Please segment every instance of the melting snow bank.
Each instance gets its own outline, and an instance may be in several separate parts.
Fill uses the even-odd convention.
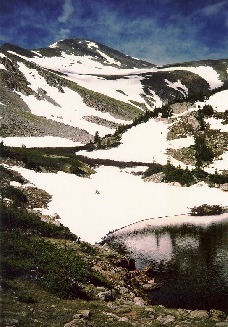
[[[34,171],[19,167],[11,167],[37,187],[46,191],[52,196],[52,200],[49,204],[49,209],[42,212],[50,215],[57,213],[60,215],[62,224],[69,227],[71,231],[81,237],[82,239],[92,243],[97,242],[110,231],[132,224],[143,219],[186,214],[189,212],[189,208],[206,203],[209,204],[219,204],[225,206],[228,202],[228,194],[218,189],[212,189],[207,186],[177,187],[162,183],[146,183],[138,176],[133,175],[114,167],[102,167],[97,168],[97,173],[88,178],[83,178],[70,174],[59,172],[57,174],[49,173],[38,173]]]
[[[50,136],[46,136],[42,137],[12,137],[0,138],[0,142],[2,142],[3,140],[4,145],[14,147],[19,147],[26,146],[27,148],[36,147],[72,147],[82,145],[82,143],[80,142],[75,142],[71,140],[65,138]]]
[[[222,221],[228,221],[228,213],[224,213],[220,215],[206,216],[191,216],[186,214],[170,216],[168,217],[160,217],[144,220],[141,221],[133,224],[126,227],[124,227],[113,233],[115,235],[119,235],[127,233],[132,233],[133,231],[137,231],[145,229],[152,227],[175,226],[186,224],[190,225],[201,226],[205,226],[205,227],[215,223],[218,223]]]

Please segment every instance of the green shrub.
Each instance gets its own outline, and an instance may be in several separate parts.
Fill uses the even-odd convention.
[[[64,298],[68,298],[87,297],[81,286],[81,283],[87,283],[92,281],[96,285],[103,285],[107,283],[102,276],[92,270],[90,266],[72,249],[66,248],[59,248],[49,242],[42,239],[38,239],[30,235],[24,235],[20,233],[12,232],[14,233],[4,233],[2,236],[2,250],[3,258],[1,263],[2,271],[2,276],[9,279],[22,277],[36,282],[50,291]]]
[[[198,169],[202,167],[204,163],[210,163],[212,162],[214,158],[214,154],[210,147],[209,148],[205,141],[205,136],[202,134],[197,134],[199,135],[195,135],[195,142],[194,146],[195,152],[196,166]]]
[[[33,297],[29,295],[24,294],[20,294],[18,297],[18,301],[23,302],[21,303],[33,304],[37,303],[37,299],[36,299]]]
[[[21,208],[17,208],[13,206],[8,206],[2,205],[0,209],[1,209],[1,224],[2,230],[9,231],[19,230],[36,235],[47,237],[67,239],[74,240],[78,237],[76,235],[72,234],[68,228],[61,225],[59,226],[49,223],[44,222],[37,214],[33,213],[28,213],[26,209]]]
[[[8,185],[10,181],[15,181],[20,183],[23,184],[25,183],[25,179],[18,173],[14,171],[8,169],[1,165],[0,166],[0,174],[1,182]]]
[[[30,148],[28,149],[23,147],[21,148],[12,148],[1,145],[1,153],[2,157],[16,160],[20,161],[24,163],[26,168],[31,169],[40,172],[44,169],[51,172],[61,171],[65,171],[67,166],[69,168],[67,172],[81,176],[86,176],[93,173],[92,169],[88,169],[88,164],[85,168],[85,164],[77,159],[76,155],[74,150],[68,151],[65,149],[54,149],[53,153],[56,153],[53,155],[50,154],[52,150],[48,149],[36,149]]]
[[[227,174],[225,175],[220,174],[216,173],[214,174],[210,174],[209,177],[209,181],[216,184],[223,184],[228,183],[228,176]]]
[[[197,119],[200,126],[199,129],[200,131],[204,131],[206,127],[206,124],[204,120],[204,116],[201,110],[198,110],[195,114],[195,118]]]
[[[219,215],[223,213],[225,209],[219,205],[211,205],[203,204],[203,205],[196,207],[198,206],[192,207],[190,211],[190,215],[195,216],[204,216],[215,215]]]
[[[1,192],[1,196],[4,198],[6,198],[12,200],[15,206],[24,206],[27,202],[27,198],[26,196],[21,190],[10,185],[7,186],[2,188]]]
[[[144,173],[144,177],[143,175],[144,179],[146,177],[148,177],[154,174],[159,173],[163,171],[163,166],[161,164],[157,163],[152,163]]]
[[[173,110],[169,104],[165,104],[167,105],[163,105],[161,109],[162,117],[163,118],[168,118],[172,116],[173,112]]]
[[[11,206],[2,205],[1,212],[1,253],[2,255],[0,265],[3,278],[7,280],[17,278],[29,279],[61,297],[66,298],[76,298],[78,297],[87,299],[87,294],[83,291],[82,283],[86,284],[91,283],[97,286],[103,285],[109,287],[109,284],[100,273],[93,270],[78,251],[80,247],[80,252],[91,255],[94,253],[89,245],[77,245],[77,247],[71,246],[66,246],[66,240],[78,240],[78,237],[70,232],[68,228],[63,226],[58,226],[41,221],[40,217],[33,213],[29,213],[24,209]],[[44,237],[60,239],[57,243],[52,243]],[[21,301],[32,301],[32,299],[28,299],[22,298]]]
[[[203,108],[204,109],[201,109],[202,114],[204,115],[202,116],[211,117],[214,113],[214,111],[212,106],[207,104],[207,105],[205,104]]]
[[[189,168],[183,169],[179,168],[181,167],[176,167],[168,163],[168,164],[164,166],[163,171],[165,175],[164,180],[166,182],[178,182],[182,185],[190,186],[191,185],[195,182],[195,178],[193,172],[188,169]]]

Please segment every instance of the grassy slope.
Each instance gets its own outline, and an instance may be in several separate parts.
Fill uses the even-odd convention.
[[[25,208],[26,199],[23,201],[14,202],[10,205],[3,201],[2,208],[1,248],[2,256],[1,262],[3,282],[2,289],[3,298],[1,312],[1,326],[47,326],[60,327],[72,320],[74,315],[82,310],[90,310],[91,316],[88,320],[79,319],[77,326],[88,326],[95,327],[99,326],[118,327],[137,326],[159,327],[164,326],[162,320],[167,319],[171,316],[174,321],[170,326],[185,326],[206,327],[215,326],[216,322],[212,313],[210,319],[191,319],[187,310],[167,309],[163,307],[150,305],[142,306],[135,305],[132,298],[132,291],[136,295],[141,294],[138,288],[140,272],[132,274],[125,268],[121,268],[117,263],[122,256],[112,251],[97,245],[93,246],[83,242],[73,242],[78,238],[66,228],[42,222],[39,217],[28,212]],[[96,295],[102,289],[115,289],[116,297],[111,301],[105,302],[98,299]],[[13,180],[23,182],[21,176],[5,169],[3,173],[5,185]],[[224,320],[225,316],[223,314],[219,320]]]
[[[24,167],[38,171],[55,172],[62,171],[84,177],[88,177],[95,172],[89,165],[76,158],[74,148],[39,148],[16,148],[8,147],[1,144],[0,148],[0,152],[3,159],[12,161],[23,165]]]
[[[110,288],[119,284],[126,287],[124,281],[127,277],[126,270],[116,268],[113,262],[119,258],[115,252],[106,252],[100,248],[93,247],[86,243],[76,244],[70,240],[72,236],[67,230],[66,239],[59,238],[55,235],[44,236],[49,227],[44,223],[38,234],[33,233],[29,235],[25,224],[21,224],[20,234],[15,228],[14,219],[22,216],[14,209],[14,215],[10,214],[11,220],[10,226],[3,219],[3,229],[1,237],[4,258],[1,264],[4,279],[3,288],[2,326],[16,321],[18,326],[62,326],[67,322],[72,320],[73,315],[83,309],[90,310],[91,316],[86,326],[143,326],[164,326],[159,321],[171,315],[179,326],[185,326],[187,321],[189,326],[214,326],[215,322],[211,319],[200,319],[196,321],[189,319],[187,311],[183,310],[168,309],[156,306],[139,307],[128,301],[126,293],[124,298],[118,297],[110,304],[97,300],[95,296],[96,286]],[[95,261],[100,268],[100,272],[95,271],[91,268]],[[6,218],[6,211],[10,212],[10,208],[5,208],[3,213]],[[31,226],[34,219],[30,217]],[[83,326],[82,319],[79,325]]]
[[[3,297],[1,317],[1,326],[62,326],[73,319],[73,315],[84,309],[90,310],[91,318],[86,322],[87,326],[126,326],[134,326],[139,327],[144,326],[163,327],[162,319],[167,319],[170,315],[175,322],[169,326],[186,326],[205,327],[216,326],[212,313],[210,318],[195,320],[191,318],[186,310],[167,309],[163,307],[149,305],[145,306],[137,306],[133,300],[135,296],[144,296],[139,286],[148,281],[149,277],[142,272],[130,273],[128,269],[121,267],[118,263],[122,255],[97,245],[93,246],[87,243],[82,242],[66,228],[41,221],[40,217],[34,213],[28,212],[29,202],[27,194],[23,192],[23,188],[13,187],[9,182],[14,181],[23,184],[27,183],[20,175],[3,167],[1,171],[2,187],[1,218],[1,251],[3,255],[1,260]],[[49,154],[50,158],[46,162],[46,157],[40,155],[45,154],[47,149],[40,150],[28,149],[13,149],[11,153],[19,159],[26,158],[29,163],[32,158],[34,164],[39,164],[48,169],[49,165],[53,168],[56,161],[61,160],[59,149],[52,149]],[[102,290],[111,290],[115,290],[116,296],[114,300],[105,302],[98,299],[97,294]],[[61,149],[63,158],[71,158],[72,149]],[[85,321],[82,319],[78,322],[78,326],[84,326]],[[44,205],[48,200],[45,194],[43,199]]]

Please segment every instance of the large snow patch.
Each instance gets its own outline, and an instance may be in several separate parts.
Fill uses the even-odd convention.
[[[228,202],[228,194],[218,189],[210,188],[206,186],[200,187],[175,187],[167,184],[151,183],[145,182],[138,176],[133,175],[114,167],[103,167],[97,168],[97,173],[88,178],[82,178],[74,175],[61,172],[56,174],[50,173],[39,173],[23,168],[16,167],[12,168],[20,173],[37,187],[45,190],[53,196],[52,200],[49,205],[48,214],[58,213],[62,219],[61,222],[84,240],[91,242],[100,241],[108,232],[136,222],[143,219],[153,218],[170,215],[188,213],[190,207],[205,203],[226,205]]]

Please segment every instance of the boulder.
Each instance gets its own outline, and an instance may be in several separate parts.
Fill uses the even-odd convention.
[[[82,310],[78,311],[73,317],[73,320],[65,324],[64,327],[77,327],[81,326],[81,323],[80,322],[90,318],[91,314],[90,310]]]
[[[100,300],[107,301],[111,301],[115,300],[116,296],[116,292],[113,290],[108,290],[110,291],[101,292],[100,291],[97,295]]]
[[[159,284],[153,281],[148,281],[148,283],[142,285],[142,289],[145,291],[150,291],[155,290],[161,287],[161,284]]]
[[[226,318],[226,314],[222,311],[213,309],[209,311],[209,312],[211,319],[219,321],[224,320]]]
[[[89,319],[91,314],[90,310],[82,310],[80,311],[72,317],[75,319]]]
[[[169,182],[168,185],[177,187],[181,187],[182,185],[178,182]]]
[[[126,317],[121,317],[120,319],[119,317],[119,322],[128,322],[129,319]]]
[[[135,304],[136,305],[141,306],[145,306],[146,304],[146,302],[140,297],[135,297],[133,300]]]
[[[6,326],[9,326],[13,325],[13,326],[18,324],[19,322],[19,320],[17,319],[10,318],[6,320]]]
[[[121,295],[126,294],[130,293],[129,292],[128,288],[124,287],[119,287],[119,292]]]
[[[163,180],[165,176],[165,174],[161,172],[157,173],[156,173],[150,176],[145,178],[144,181],[147,182],[161,183]]]
[[[225,184],[221,184],[220,187],[221,190],[228,192],[228,183],[223,183]]]
[[[163,325],[167,325],[173,323],[175,321],[175,317],[171,315],[166,315],[168,316],[161,316],[157,317],[156,321],[159,323],[161,323]]]
[[[195,311],[191,311],[189,315],[191,317],[189,318],[198,319],[208,319],[209,317],[209,315],[207,311],[205,310],[193,310]]]

